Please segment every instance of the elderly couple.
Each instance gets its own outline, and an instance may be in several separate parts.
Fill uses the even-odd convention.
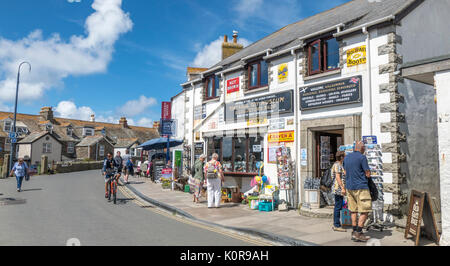
[[[335,196],[334,223],[333,230],[339,232],[347,232],[341,227],[340,214],[343,207],[344,196],[347,196],[348,202],[348,207],[351,213],[351,217],[353,230],[351,237],[353,241],[366,242],[371,238],[365,236],[363,232],[363,228],[369,214],[372,210],[372,201],[368,183],[371,176],[367,158],[364,154],[365,150],[365,146],[363,142],[357,142],[354,151],[346,156],[345,152],[337,152],[336,157],[337,161],[333,166],[331,170],[333,181],[332,192]]]
[[[221,194],[222,184],[224,181],[224,177],[221,164],[218,160],[219,155],[215,153],[212,155],[212,159],[204,165],[206,159],[206,155],[202,155],[194,164],[194,169],[193,178],[195,183],[194,202],[199,203],[199,200],[205,179],[207,183],[208,203],[208,208],[220,208]]]

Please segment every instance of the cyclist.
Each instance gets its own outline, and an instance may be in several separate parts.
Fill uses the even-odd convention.
[[[108,198],[108,188],[109,182],[114,176],[115,178],[116,167],[115,160],[114,162],[112,153],[108,153],[103,165],[102,173],[105,178],[105,198]]]

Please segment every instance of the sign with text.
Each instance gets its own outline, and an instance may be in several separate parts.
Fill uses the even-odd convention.
[[[295,132],[293,131],[289,131],[285,132],[271,133],[268,135],[268,142],[271,143],[291,142],[294,142],[295,138]]]
[[[279,84],[284,83],[288,81],[288,64],[282,64],[278,66],[278,82]]]
[[[171,115],[171,102],[162,102],[162,114],[161,118],[164,120],[170,120],[172,118]]]
[[[177,125],[175,120],[163,120],[162,118],[160,125],[160,134],[162,135],[166,135],[171,136],[176,135],[176,125]]]
[[[240,89],[240,78],[238,77],[236,78],[232,78],[234,79],[227,80],[227,84],[226,88],[227,90],[227,94],[233,93],[234,92],[238,92]]]
[[[226,123],[241,122],[246,122],[252,119],[258,119],[258,121],[266,121],[273,116],[277,116],[281,114],[292,113],[293,111],[293,90],[262,96],[255,98],[233,102],[226,105],[225,118]]]
[[[300,107],[302,111],[307,110],[326,107],[354,103],[358,103],[362,101],[361,93],[362,87],[362,76],[353,77],[323,84],[300,88]]]
[[[367,59],[366,54],[366,45],[358,47],[348,50],[347,53],[347,66],[349,67],[358,66],[356,65],[366,64]]]

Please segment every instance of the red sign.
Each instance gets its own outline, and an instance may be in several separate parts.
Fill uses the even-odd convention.
[[[240,89],[240,81],[239,77],[233,79],[227,80],[227,91],[228,95],[229,93],[238,92]]]
[[[172,169],[170,168],[164,168],[166,169],[162,169],[162,174],[165,175],[171,175],[172,173]]]
[[[161,118],[164,120],[170,120],[171,118],[171,102],[162,102],[162,114]]]

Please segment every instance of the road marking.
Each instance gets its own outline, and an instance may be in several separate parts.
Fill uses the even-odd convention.
[[[230,237],[239,240],[252,244],[259,246],[273,246],[273,244],[259,240],[251,239],[248,237],[239,235],[239,234],[229,232],[225,232],[224,230],[214,228],[192,221],[186,219],[169,213],[170,212],[164,211],[156,208],[147,208],[150,207],[154,207],[154,206],[144,201],[127,188],[123,187],[119,187],[119,191],[126,197],[132,199],[132,202],[148,210],[153,212],[178,221],[179,222],[200,228]]]

